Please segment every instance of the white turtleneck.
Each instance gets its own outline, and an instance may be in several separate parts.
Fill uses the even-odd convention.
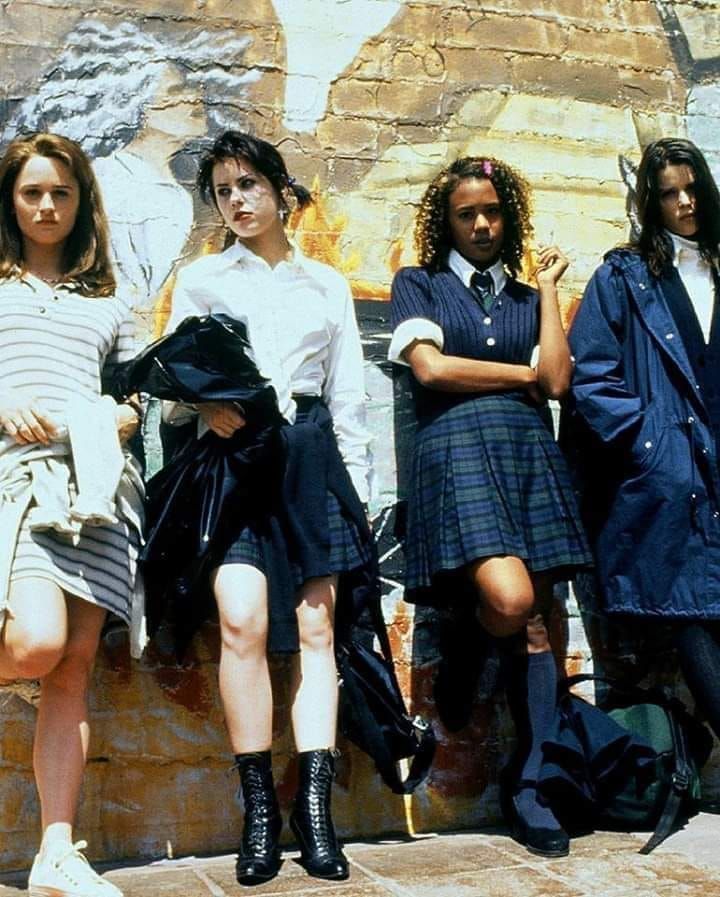
[[[706,343],[709,343],[715,297],[715,287],[711,269],[707,261],[701,256],[696,242],[668,231],[667,232],[673,243],[674,253],[673,263],[677,270],[691,300]]]

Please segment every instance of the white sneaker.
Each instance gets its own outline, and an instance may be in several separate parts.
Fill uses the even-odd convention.
[[[94,871],[81,851],[87,847],[86,841],[80,841],[73,845],[63,842],[52,843],[36,855],[29,877],[28,888],[28,897],[123,897],[122,892],[114,885],[101,877]]]

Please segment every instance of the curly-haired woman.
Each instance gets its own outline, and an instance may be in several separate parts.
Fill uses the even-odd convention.
[[[571,359],[559,314],[556,285],[569,263],[555,246],[539,250],[535,275],[537,291],[515,279],[532,229],[529,216],[529,189],[524,179],[508,165],[493,158],[461,158],[439,173],[426,190],[417,216],[415,240],[421,266],[401,269],[393,280],[391,360],[411,367],[418,423],[409,492],[406,598],[414,604],[455,605],[470,588],[480,625],[498,640],[508,680],[508,697],[523,748],[506,802],[516,836],[534,853],[558,857],[568,852],[568,838],[549,808],[538,800],[536,784],[542,757],[541,745],[551,730],[555,713],[556,669],[543,616],[549,605],[553,583],[590,559],[578,520],[567,471],[554,439],[545,399],[563,396],[571,378]]]

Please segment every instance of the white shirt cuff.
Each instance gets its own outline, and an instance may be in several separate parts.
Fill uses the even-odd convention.
[[[402,357],[402,353],[414,342],[418,340],[426,340],[435,344],[440,351],[444,344],[444,335],[440,326],[426,318],[410,318],[400,323],[393,333],[388,353],[389,361],[408,366],[406,361]]]

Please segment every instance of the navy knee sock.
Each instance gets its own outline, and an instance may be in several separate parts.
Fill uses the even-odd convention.
[[[519,690],[527,705],[516,716],[516,725],[524,718],[527,731],[518,731],[518,740],[526,742],[528,749],[525,761],[519,773],[519,780],[535,783],[538,777],[542,762],[542,743],[551,733],[556,710],[557,673],[552,652],[548,651],[516,658],[518,663],[522,661],[526,671],[525,689]],[[539,803],[535,787],[519,788],[514,800],[517,811],[529,826],[560,830],[560,826],[551,810]]]

